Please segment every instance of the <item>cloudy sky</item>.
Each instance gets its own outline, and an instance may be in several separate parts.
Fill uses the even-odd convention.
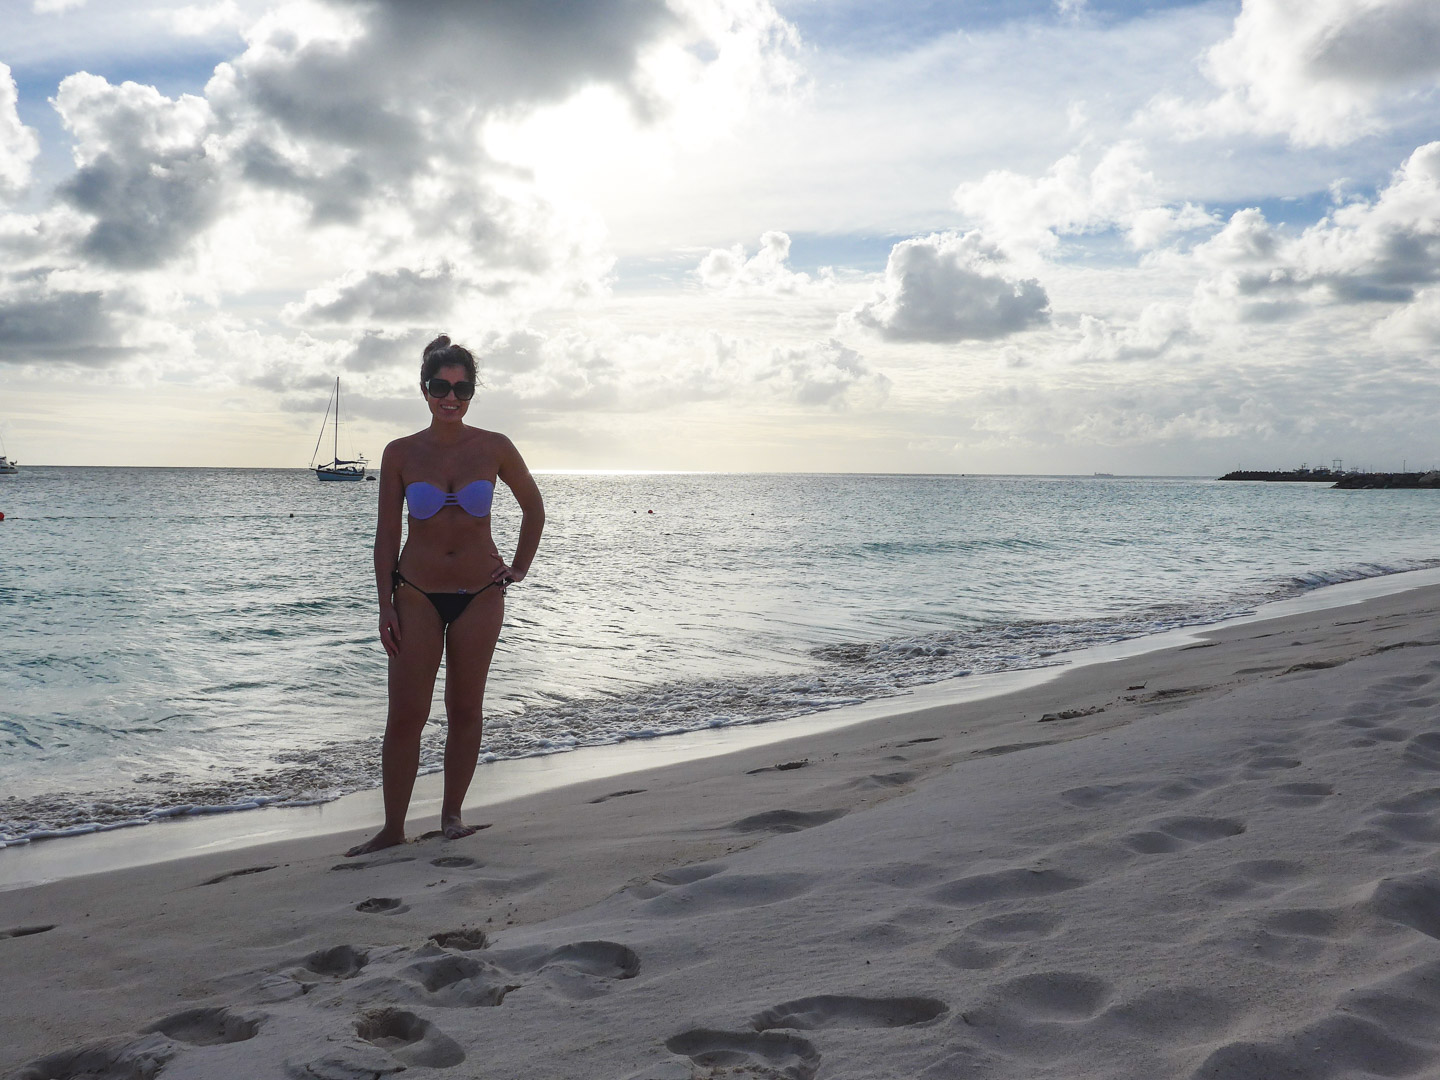
[[[426,419],[416,383],[420,346],[442,329],[478,353],[485,385],[470,417],[512,435],[535,468],[1193,473],[1327,461],[1384,468],[1440,462],[1440,5],[1428,0],[550,0],[199,0],[0,0],[0,431],[12,456],[32,463],[304,466],[336,375],[344,383],[348,441],[371,455]]]

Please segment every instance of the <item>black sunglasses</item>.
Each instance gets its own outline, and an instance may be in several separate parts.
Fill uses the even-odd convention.
[[[454,382],[438,377],[433,377],[425,382],[425,389],[429,396],[437,399],[444,398],[453,391],[456,399],[460,401],[467,401],[473,398],[475,391],[475,382],[463,380]]]

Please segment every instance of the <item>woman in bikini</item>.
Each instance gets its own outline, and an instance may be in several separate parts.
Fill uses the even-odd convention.
[[[462,806],[481,748],[483,697],[488,671],[502,626],[505,587],[526,577],[544,527],[544,502],[522,458],[508,437],[463,423],[477,384],[473,354],[442,335],[424,349],[420,384],[431,415],[429,427],[386,446],[380,472],[378,521],[374,550],[381,642],[389,657],[389,703],[382,755],[384,826],[375,836],[345,854],[360,855],[405,842],[406,816],[419,763],[421,734],[430,712],[434,686],[442,654],[446,662],[445,702],[447,721],[441,827],[446,838],[460,838],[476,831],[462,820]],[[501,559],[490,531],[490,505],[497,479],[510,489],[523,512],[515,554],[509,565]],[[402,505],[409,503],[409,537],[401,551]]]

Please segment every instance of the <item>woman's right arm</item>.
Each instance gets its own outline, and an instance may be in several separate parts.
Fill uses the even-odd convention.
[[[396,441],[387,445],[381,459],[376,533],[374,547],[374,566],[379,605],[379,631],[382,643],[389,657],[398,655],[401,628],[392,597],[392,573],[397,567],[400,550],[404,493],[401,466],[402,453]]]

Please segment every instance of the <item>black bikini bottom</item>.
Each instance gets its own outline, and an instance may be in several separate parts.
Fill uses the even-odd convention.
[[[410,582],[396,569],[392,573],[392,592],[402,585],[414,589],[429,600],[442,620],[442,628],[446,628],[462,615],[472,600],[491,587],[499,587],[503,590],[508,581],[492,581],[475,592],[427,592],[420,590]]]

